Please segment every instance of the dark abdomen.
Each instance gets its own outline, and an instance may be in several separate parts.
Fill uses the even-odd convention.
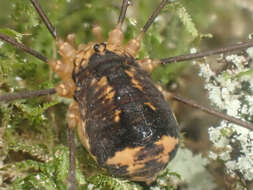
[[[177,124],[168,104],[162,95],[154,85],[149,75],[138,67],[134,60],[128,57],[121,57],[108,51],[105,55],[94,54],[91,58],[88,66],[79,72],[74,78],[78,87],[75,93],[75,98],[80,105],[81,118],[85,124],[82,131],[88,139],[87,139],[89,151],[96,159],[101,166],[107,169],[109,173],[118,176],[126,177],[138,181],[151,181],[156,177],[157,173],[165,167],[176,151],[178,142],[178,131]]]

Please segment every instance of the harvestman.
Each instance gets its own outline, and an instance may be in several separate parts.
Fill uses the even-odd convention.
[[[63,81],[59,86],[53,89],[48,89],[36,91],[29,91],[21,93],[4,94],[0,96],[0,101],[10,101],[18,99],[29,98],[33,97],[53,94],[57,93],[59,96],[71,98],[75,89],[71,81],[70,82],[73,67],[64,71],[62,71],[66,65],[63,66],[56,62],[50,61],[46,57],[11,38],[3,34],[0,34],[0,38],[4,41],[13,45],[18,48],[19,48],[45,62],[49,64],[56,73],[59,74]],[[195,59],[216,54],[246,49],[253,46],[253,42],[251,41],[224,48],[208,51],[161,59],[151,59],[137,60],[137,62],[142,69],[151,72],[157,65],[166,64]],[[208,113],[242,126],[251,130],[253,129],[253,125],[244,121],[231,117],[211,109],[202,106],[195,103],[190,100],[187,100],[177,95],[168,93],[159,86],[156,87],[162,91],[165,97],[178,101],[196,108]],[[75,106],[70,107],[68,115],[69,131],[70,164],[69,179],[71,185],[69,189],[74,189],[75,179],[75,160],[74,155],[75,151],[73,137],[74,139],[74,131],[73,129],[76,123],[77,118],[71,118],[73,114],[77,114]],[[140,42],[144,34],[148,29],[164,6],[170,1],[168,0],[163,0],[146,23],[137,37],[129,41],[124,50],[131,56],[135,57],[140,47]],[[121,46],[123,37],[122,26],[128,6],[128,0],[123,0],[123,1],[118,22],[114,30],[109,34],[109,38],[107,44],[109,46],[117,46],[117,47],[111,47],[114,52],[118,51],[118,46]],[[58,42],[59,52],[64,58],[69,59],[72,50],[71,47],[64,48],[65,44],[57,35],[55,29],[41,8],[36,0],[30,0],[48,29],[52,36]],[[67,45],[72,45],[74,42],[74,35],[68,35],[67,40]],[[97,41],[99,41],[98,37]]]

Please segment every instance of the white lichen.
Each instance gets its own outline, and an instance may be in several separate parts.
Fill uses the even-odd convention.
[[[243,55],[237,55],[237,54],[226,56],[223,60],[227,67],[221,72],[214,73],[208,64],[200,64],[200,76],[204,78],[206,83],[205,88],[208,90],[209,98],[214,106],[229,115],[249,122],[253,122],[253,69],[252,65],[253,55],[253,49],[249,48]],[[210,158],[216,160],[223,160],[227,174],[233,177],[239,175],[244,180],[253,180],[253,132],[240,126],[226,121],[222,121],[219,126],[209,128],[209,132],[210,140],[213,144],[213,148],[209,155]]]
[[[207,159],[198,154],[199,155],[194,155],[191,151],[185,148],[180,147],[174,159],[168,164],[167,168],[168,168],[170,172],[180,174],[180,178],[176,177],[172,178],[174,177],[172,175],[168,176],[170,180],[169,184],[173,185],[178,186],[178,185],[187,184],[187,190],[201,190],[203,189],[208,190],[212,190],[216,188],[216,185],[212,176],[206,169],[207,164],[209,163]],[[153,186],[151,190],[158,190],[157,186]],[[159,181],[159,185],[161,186],[163,182],[164,181]],[[164,179],[166,179],[166,176],[164,176]]]

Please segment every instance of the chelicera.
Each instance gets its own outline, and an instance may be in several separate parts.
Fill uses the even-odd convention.
[[[59,53],[62,56],[60,60],[50,60],[12,40],[1,34],[2,39],[11,43],[47,62],[56,73],[61,77],[62,81],[55,89],[47,91],[47,93],[55,93],[59,96],[69,98],[75,98],[69,107],[67,117],[68,125],[71,131],[77,126],[79,137],[82,143],[100,165],[105,168],[113,175],[130,179],[136,181],[143,181],[149,184],[154,181],[158,173],[164,168],[174,155],[179,144],[177,124],[175,118],[165,102],[165,98],[171,95],[163,90],[161,86],[155,86],[151,81],[148,75],[157,65],[172,61],[169,59],[152,59],[136,60],[136,56],[139,50],[142,38],[144,34],[161,10],[168,2],[168,0],[163,0],[160,4],[137,36],[123,45],[123,41],[124,35],[122,30],[122,26],[128,5],[128,0],[123,0],[120,16],[116,27],[110,32],[107,40],[103,43],[99,34],[99,30],[93,29],[98,41],[87,44],[80,44],[76,50],[74,47],[74,35],[68,35],[65,41],[58,38],[53,27],[39,6],[36,0],[31,1],[43,19],[52,35],[56,39]],[[122,147],[118,149],[106,144],[109,139],[103,139],[105,136],[99,136],[99,131],[93,130],[91,127],[107,121],[110,120],[111,124],[120,123],[125,119],[129,122],[134,119],[142,121],[131,126],[136,128],[129,134],[135,136],[135,139],[141,138],[139,141],[129,138],[119,143]],[[252,128],[251,124],[243,122],[226,117],[234,122]],[[109,153],[101,152],[101,147],[107,145],[104,150],[112,148],[113,151]],[[158,122],[155,127],[166,125],[160,129],[153,130],[152,122]],[[118,131],[115,135],[122,133],[126,137],[132,129],[125,131]],[[93,140],[103,141],[102,144],[96,143],[93,145],[90,139],[93,134]],[[151,126],[149,130],[138,125],[140,124],[145,125],[141,122],[146,122],[145,126]],[[152,117],[162,110],[155,118],[148,118],[150,113]],[[180,97],[174,96],[173,98],[183,101]],[[142,97],[143,99],[135,99],[134,96]],[[118,72],[113,70],[114,67],[119,68]],[[125,81],[129,83],[123,88]],[[108,116],[104,110],[109,111]],[[116,144],[117,138],[112,142]],[[125,127],[122,123],[119,127]],[[200,57],[206,54],[199,54]],[[103,106],[103,109],[96,106]],[[247,43],[247,47],[252,46]],[[122,84],[115,82],[120,82],[122,79]],[[85,130],[90,130],[89,134]],[[133,140],[132,144],[128,141]],[[131,116],[137,116],[133,119]],[[98,145],[101,145],[97,151]],[[73,165],[73,156],[71,159]],[[95,102],[91,102],[94,98]],[[125,107],[127,104],[129,108]]]

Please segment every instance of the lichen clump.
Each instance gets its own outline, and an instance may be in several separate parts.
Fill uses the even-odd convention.
[[[225,68],[220,72],[213,71],[208,64],[200,64],[200,75],[205,79],[206,83],[205,87],[208,91],[211,102],[220,110],[229,115],[253,123],[253,53],[253,48],[249,48],[244,52],[240,54],[235,54],[222,57],[219,62],[225,64]],[[241,179],[248,181],[253,180],[253,131],[244,128],[226,121],[222,121],[219,126],[209,128],[209,133],[210,139],[213,144],[213,148],[209,155],[209,157],[215,160],[221,160],[224,164],[228,175],[234,177],[240,176]]]

